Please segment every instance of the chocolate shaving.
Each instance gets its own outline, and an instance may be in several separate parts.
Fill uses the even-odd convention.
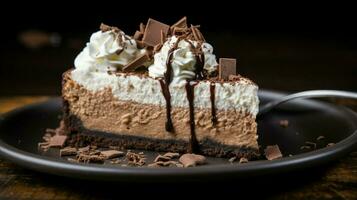
[[[124,156],[124,152],[115,150],[105,150],[107,151],[102,151],[101,150],[100,155],[106,158],[107,159],[115,158],[117,157]]]
[[[175,153],[170,152],[166,153],[162,156],[169,157],[170,159],[177,158],[179,157],[179,153]]]
[[[146,159],[144,155],[137,154],[132,152],[127,152],[126,157],[127,160],[129,165],[142,166],[145,164],[145,159]]]
[[[141,55],[131,62],[124,67],[123,66],[123,71],[133,71],[139,67],[144,66],[142,65],[150,59],[148,55],[146,53]]]
[[[133,37],[135,40],[141,40],[143,36],[143,33],[139,31],[136,31]]]
[[[81,154],[77,156],[77,158],[78,162],[91,163],[104,163],[105,159],[105,157],[98,155],[93,155]]]
[[[272,146],[267,146],[265,150],[264,150],[266,158],[269,160],[272,160],[277,159],[282,157],[281,151],[280,150],[278,146],[279,145],[270,145]]]
[[[198,165],[205,164],[206,162],[206,158],[204,156],[196,154],[183,154],[179,159],[180,163],[182,163],[185,168],[188,167],[192,167]]]
[[[164,43],[166,40],[166,36],[164,32],[163,31],[162,29],[160,32],[160,44],[164,44]]]
[[[228,58],[220,58],[219,61],[219,78],[222,80],[227,80],[229,77],[229,75],[235,75],[237,74],[236,63],[236,59]]]
[[[155,158],[154,162],[158,162],[161,161],[165,162],[171,160],[171,158],[169,157],[164,156],[160,155],[159,155]]]
[[[100,29],[102,32],[106,32],[111,30],[111,26],[109,26],[103,23],[100,24]]]
[[[139,27],[139,31],[143,34],[144,34],[146,26],[142,23],[140,23]]]
[[[60,156],[67,156],[76,155],[77,153],[77,149],[72,147],[66,147],[62,149],[60,149]]]
[[[326,139],[325,138],[325,136],[318,136],[316,140],[319,141]]]
[[[143,43],[149,46],[154,46],[160,43],[161,41],[161,32],[162,30],[165,36],[169,33],[168,32],[170,27],[167,25],[153,19],[149,18],[148,22],[147,23],[143,37],[143,40],[141,41],[145,42]]]
[[[229,75],[228,80],[231,81],[238,81],[242,78],[241,75]]]

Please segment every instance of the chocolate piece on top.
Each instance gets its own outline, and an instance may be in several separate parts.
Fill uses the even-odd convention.
[[[220,58],[219,61],[219,78],[224,80],[228,80],[230,75],[236,75],[237,73],[236,63],[236,59],[228,58]]]
[[[138,67],[143,66],[144,63],[150,59],[148,55],[146,54],[142,54],[142,55],[138,57],[134,60],[125,66],[124,65],[123,71],[133,71],[138,68]]]
[[[154,46],[160,43],[161,41],[161,32],[162,30],[165,36],[168,34],[168,33],[170,26],[167,25],[153,19],[149,18],[148,22],[147,23],[143,37],[143,41],[146,45],[150,46]]]
[[[133,37],[135,40],[141,40],[143,36],[143,33],[139,31],[136,31]]]
[[[171,30],[174,30],[172,29],[176,27],[181,28],[187,28],[187,18],[186,16],[182,18],[181,19],[171,26]]]

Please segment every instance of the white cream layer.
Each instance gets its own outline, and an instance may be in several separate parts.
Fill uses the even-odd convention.
[[[72,71],[72,79],[89,90],[94,92],[102,90],[106,88],[111,88],[113,94],[118,100],[127,101],[131,101],[144,104],[150,104],[162,106],[166,106],[166,102],[162,93],[160,84],[158,80],[150,77],[140,77],[136,75],[129,75],[125,74],[115,75],[104,72],[86,71],[76,69]],[[258,112],[259,99],[257,95],[258,89],[256,85],[242,79],[243,81],[226,83],[216,83],[215,92],[215,101],[216,109],[221,110],[228,110],[233,109],[247,112],[255,116]],[[194,88],[194,104],[195,108],[211,108],[210,91],[210,82],[206,81],[200,81]],[[172,107],[188,107],[188,102],[185,87],[185,83],[180,84],[170,84],[171,102]]]

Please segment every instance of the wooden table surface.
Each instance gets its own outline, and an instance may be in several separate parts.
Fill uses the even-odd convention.
[[[4,160],[0,158],[0,199],[110,199],[121,198],[125,193],[133,197],[144,195],[152,197],[169,197],[175,195],[183,195],[182,191],[194,192],[200,196],[216,192],[223,196],[235,194],[239,197],[243,195],[267,197],[271,199],[357,199],[357,152],[352,152],[348,156],[326,166],[322,166],[316,169],[311,169],[307,172],[285,175],[284,178],[280,177],[272,177],[256,178],[253,180],[238,180],[234,182],[226,183],[200,183],[201,188],[205,186],[206,190],[198,189],[191,184],[177,185],[179,184],[152,184],[154,183],[140,184],[107,183],[88,181],[76,180],[49,175],[36,172],[19,167],[12,163]],[[50,97],[40,96],[16,96],[14,97],[0,97],[0,114],[8,111],[14,108],[31,103],[45,100]]]

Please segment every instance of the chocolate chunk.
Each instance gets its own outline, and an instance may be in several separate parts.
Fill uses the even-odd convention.
[[[134,60],[128,64],[123,68],[123,71],[133,71],[139,67],[144,66],[142,65],[150,59],[148,55],[146,53],[144,54],[143,54],[138,57]]]
[[[172,31],[175,27],[180,28],[187,28],[187,17],[185,16],[182,18],[174,24],[171,26]]]
[[[204,156],[195,154],[186,154],[182,155],[179,159],[179,160],[183,165],[185,167],[192,167],[198,165],[205,164],[206,162],[206,158]]]
[[[239,163],[242,163],[240,164],[244,163],[248,163],[249,162],[247,158],[243,157],[241,157],[239,161]]]
[[[224,80],[228,80],[229,75],[235,75],[237,74],[236,63],[236,59],[228,58],[220,58],[219,61],[219,78]]]
[[[289,126],[289,121],[287,120],[280,120],[279,123],[280,126],[286,128]]]
[[[136,31],[133,37],[135,40],[141,40],[143,36],[143,33],[139,31]]]
[[[283,157],[282,156],[281,152],[278,146],[279,145],[270,145],[272,146],[267,146],[265,150],[264,150],[266,158],[269,160],[273,160],[279,158]]]
[[[104,156],[107,159],[115,158],[117,157],[124,156],[124,152],[115,150],[105,150],[107,151],[102,151],[101,150],[100,155]]]
[[[67,156],[76,155],[77,153],[77,149],[72,147],[66,147],[62,149],[60,149],[60,156]]]
[[[50,138],[49,143],[49,147],[62,147],[64,145],[67,138],[67,136],[63,135],[54,135],[54,136]]]
[[[154,46],[160,43],[161,33],[162,30],[165,36],[169,33],[168,32],[170,27],[167,25],[150,18],[149,19],[147,23],[143,37],[143,43],[149,46]]]
[[[179,153],[175,153],[170,152],[166,153],[162,156],[169,157],[170,159],[177,158],[179,157]]]

